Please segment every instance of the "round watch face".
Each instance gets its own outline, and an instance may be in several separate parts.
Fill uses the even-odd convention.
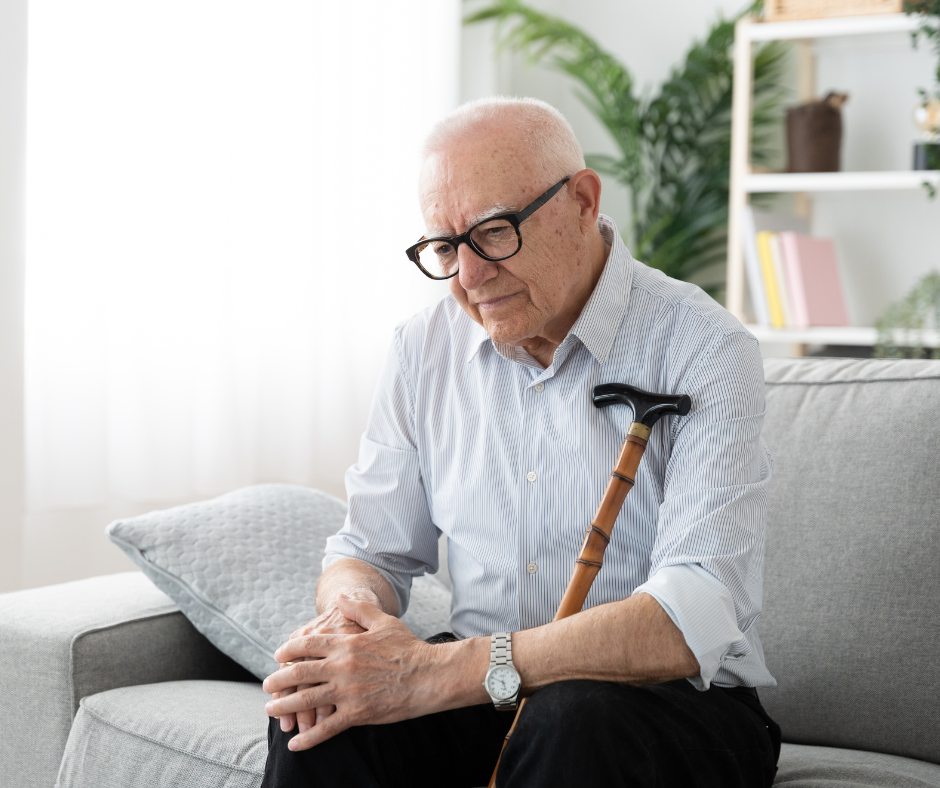
[[[512,698],[518,691],[520,687],[520,678],[517,672],[511,667],[502,665],[492,668],[487,676],[486,685],[488,691],[491,696],[500,700]]]

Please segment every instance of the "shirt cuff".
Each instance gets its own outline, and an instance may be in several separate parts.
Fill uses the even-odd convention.
[[[722,659],[737,659],[749,653],[751,649],[738,625],[732,597],[726,586],[696,563],[662,567],[647,582],[635,589],[634,593],[646,593],[655,598],[683,634],[687,644],[700,664],[700,675],[688,679],[698,690],[707,690],[719,669]]]

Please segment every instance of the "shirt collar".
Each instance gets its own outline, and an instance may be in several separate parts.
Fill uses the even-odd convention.
[[[625,313],[632,283],[633,259],[622,240],[615,223],[608,217],[602,214],[598,218],[598,226],[603,238],[611,247],[603,272],[588,301],[563,342],[558,348],[553,365],[561,363],[560,352],[565,357],[570,350],[572,337],[577,337],[599,363],[603,364],[608,356]],[[471,361],[478,353],[481,347],[489,340],[497,352],[505,358],[525,363],[529,355],[522,349],[500,343],[493,342],[484,328],[470,319],[472,325],[466,361]]]
[[[568,335],[575,335],[601,365],[605,362],[613,345],[627,308],[634,270],[633,259],[622,240],[615,223],[608,216],[600,215],[598,219],[599,228],[604,239],[612,247],[599,281]]]

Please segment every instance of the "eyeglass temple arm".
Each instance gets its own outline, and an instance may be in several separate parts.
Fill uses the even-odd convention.
[[[571,176],[567,176],[546,192],[539,198],[522,211],[515,214],[517,221],[522,222],[547,202],[569,181]]]

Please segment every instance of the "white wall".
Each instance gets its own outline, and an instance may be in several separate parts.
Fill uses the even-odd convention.
[[[27,0],[4,0],[0,5],[0,144],[0,592],[18,588],[20,581],[21,541],[24,504],[23,419],[23,301],[25,214],[26,51]]]
[[[824,195],[815,200],[814,232],[837,239],[851,321],[858,325],[871,325],[889,303],[902,297],[926,271],[940,268],[940,198],[931,202],[921,192],[886,192],[849,195]],[[911,122],[916,86],[930,87],[934,58],[923,44],[914,52],[907,34],[826,41],[818,45],[818,93],[839,88],[852,94],[844,110],[843,169],[910,169],[911,147],[916,131]],[[681,61],[695,39],[702,39],[720,13],[732,18],[745,4],[737,0],[672,0],[663,3],[615,2],[608,0],[529,0],[529,4],[577,25],[628,66],[639,88],[655,89]],[[497,68],[478,63],[489,54],[479,44],[480,32],[464,34],[464,68],[490,79],[489,91],[537,96],[557,106],[570,119],[586,152],[613,153],[614,147],[603,128],[576,97],[574,81],[545,67],[530,67],[517,56],[504,55]],[[605,178],[602,208],[624,229],[630,209],[621,186]],[[466,99],[486,94],[484,79],[464,84]],[[773,348],[774,353],[789,353],[789,347]]]

